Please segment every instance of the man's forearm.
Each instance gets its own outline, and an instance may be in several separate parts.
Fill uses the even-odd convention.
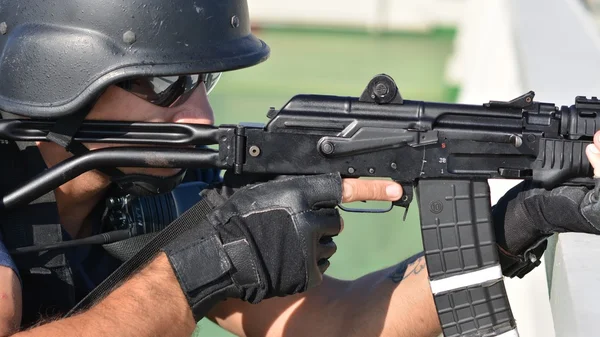
[[[55,336],[184,336],[190,336],[196,326],[185,297],[181,290],[166,256],[162,252],[156,259],[99,303],[89,310],[75,316],[51,322],[15,335],[20,337]]]
[[[341,335],[346,336],[368,336],[395,337],[414,336],[421,337],[438,336],[441,331],[427,276],[427,271],[424,256],[405,266],[400,265],[375,272],[350,283],[335,307],[344,308],[340,316],[344,318]]]
[[[377,271],[353,281],[344,281],[326,277],[321,285],[304,293],[281,298],[273,298],[254,305],[238,300],[229,300],[219,304],[212,311],[209,317],[220,325],[238,336],[256,336],[277,337],[285,335],[290,337],[320,335],[328,336],[361,337],[367,336],[420,337],[439,336],[441,330],[428,281],[424,257],[413,262],[402,267],[400,265]]]

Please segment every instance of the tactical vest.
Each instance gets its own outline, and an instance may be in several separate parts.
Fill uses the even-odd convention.
[[[23,310],[22,315],[22,328],[30,327],[41,319],[55,318],[68,310],[76,304],[75,290],[72,272],[65,254],[63,250],[52,250],[43,252],[12,256],[17,266],[22,283]],[[9,210],[0,210],[0,227],[5,245],[9,251],[18,247],[55,243],[63,240],[63,232],[60,224],[53,191],[31,203],[27,206]],[[36,146],[31,145],[21,149],[13,142],[0,140],[0,156],[2,163],[0,167],[0,194],[2,195],[13,190],[46,168],[45,164]]]

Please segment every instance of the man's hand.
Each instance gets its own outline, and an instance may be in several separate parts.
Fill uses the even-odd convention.
[[[425,259],[416,257],[392,267],[374,272],[352,281],[341,281],[325,275],[322,284],[303,293],[281,298],[273,298],[254,305],[238,300],[228,300],[215,306],[208,317],[224,328],[239,336],[310,336],[314,335],[335,336],[438,336],[441,330],[428,280]],[[402,196],[401,185],[388,180],[354,179],[343,179],[343,193],[345,202],[368,200],[395,201]],[[394,189],[401,193],[389,195],[385,191]]]
[[[496,231],[496,239],[499,246],[501,264],[505,275],[522,277],[539,264],[539,260],[546,247],[546,238],[554,233],[567,232],[576,232],[600,234],[600,158],[600,131],[594,136],[594,144],[590,144],[586,149],[586,154],[594,169],[596,179],[596,187],[591,190],[585,187],[560,186],[551,190],[547,190],[530,182],[523,182],[507,192],[492,209],[492,215]]]
[[[343,201],[376,200],[395,200],[401,196],[400,186],[390,181],[383,181],[348,179],[343,182],[338,173],[310,176],[282,177],[264,182],[256,177],[226,176],[224,184],[203,192],[204,198],[210,203],[213,210],[206,221],[202,222],[170,244],[164,249],[197,320],[201,319],[213,305],[226,298],[238,298],[251,303],[257,303],[269,297],[291,295],[305,291],[321,283],[325,271],[329,265],[329,260],[337,248],[332,238],[342,230],[342,221],[336,206]],[[248,184],[249,179],[258,182]],[[391,197],[386,191],[392,191]]]

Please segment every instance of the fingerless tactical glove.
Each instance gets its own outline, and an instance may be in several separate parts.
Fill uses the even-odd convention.
[[[564,186],[548,190],[535,185],[528,181],[521,183],[507,192],[492,209],[492,217],[494,222],[496,238],[499,247],[500,259],[504,275],[512,277],[517,276],[522,277],[538,265],[547,245],[546,239],[554,233],[567,232],[576,232],[600,234],[600,206],[599,202],[600,184],[600,179],[596,179],[595,188]]]
[[[266,298],[293,294],[304,291],[322,282],[322,275],[329,266],[329,258],[336,252],[336,246],[332,239],[341,230],[341,219],[336,206],[341,202],[342,192],[341,176],[334,174],[288,178],[250,185],[239,189],[226,185],[202,192],[213,209],[208,218],[167,245],[164,249],[197,321],[202,318],[218,302],[227,298],[239,298],[252,303],[257,303]]]

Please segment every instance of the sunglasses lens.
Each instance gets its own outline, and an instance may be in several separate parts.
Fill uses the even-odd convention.
[[[203,81],[205,84],[207,94],[209,94],[213,89],[214,88],[221,77],[222,73],[220,72],[218,73],[211,73],[203,74]]]
[[[147,101],[160,106],[167,107],[174,103],[178,98],[195,89],[201,81],[205,83],[207,94],[211,91],[219,80],[221,73],[209,73],[205,74],[197,75],[173,76],[144,77],[123,81],[116,85]]]

